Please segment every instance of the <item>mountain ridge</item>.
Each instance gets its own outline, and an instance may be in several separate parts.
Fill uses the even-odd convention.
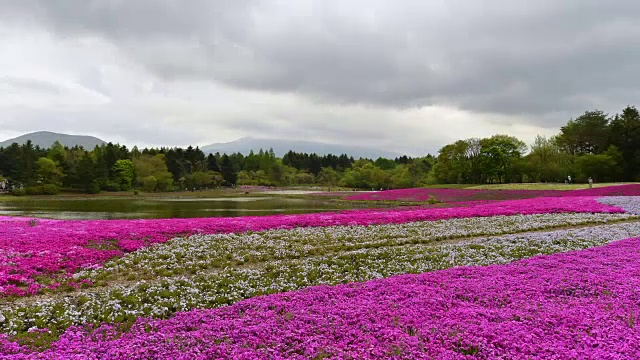
[[[271,139],[248,136],[229,142],[215,143],[199,147],[206,154],[219,152],[228,154],[235,153],[241,153],[246,156],[252,151],[257,152],[261,149],[266,151],[272,148],[278,157],[283,157],[289,150],[301,153],[315,153],[319,155],[332,154],[338,156],[343,154],[357,158],[363,158],[376,159],[380,157],[392,159],[406,155],[402,153],[367,147],[336,144],[299,140]],[[92,149],[97,145],[107,144],[107,142],[96,137],[85,135],[75,135],[59,133],[48,131],[37,131],[22,135],[0,142],[0,147],[8,147],[13,143],[24,144],[30,139],[34,145],[43,148],[49,148],[56,140],[68,147],[81,146],[88,150]]]
[[[7,147],[14,143],[23,144],[30,140],[34,146],[39,146],[42,148],[49,148],[56,141],[58,141],[65,146],[72,147],[77,145],[89,150],[94,148],[97,145],[107,144],[106,142],[96,137],[85,135],[75,135],[51,132],[52,131],[36,131],[0,142],[0,147]]]
[[[257,152],[261,149],[265,150],[273,149],[276,156],[281,157],[289,151],[308,153],[315,153],[319,155],[333,154],[338,156],[344,154],[357,158],[364,157],[362,158],[376,159],[379,157],[394,159],[393,158],[404,156],[402,153],[366,147],[335,144],[309,141],[295,140],[272,139],[249,137],[244,137],[237,140],[221,143],[217,143],[201,146],[200,149],[206,154],[219,152],[220,153],[241,153],[246,156],[251,151]]]

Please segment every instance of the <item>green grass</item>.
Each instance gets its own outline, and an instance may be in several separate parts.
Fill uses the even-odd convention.
[[[462,189],[471,188],[475,186],[477,186],[473,184],[427,184],[429,185],[424,185],[420,187],[426,188],[441,189],[441,188],[446,189]]]
[[[589,184],[575,184],[553,183],[513,183],[511,184],[500,184],[472,185],[466,188],[471,189],[500,190],[576,190],[589,188]],[[592,186],[595,187],[603,187],[630,184],[638,184],[636,183],[597,183]]]

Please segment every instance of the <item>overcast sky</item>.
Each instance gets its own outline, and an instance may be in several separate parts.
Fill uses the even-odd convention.
[[[423,155],[457,139],[503,133],[517,136],[529,143],[537,134],[552,135],[569,119],[595,107],[614,114],[627,105],[639,104],[640,0],[439,0],[279,0],[0,0],[0,140],[37,130],[93,135],[126,145],[178,146],[229,141],[245,136],[312,140],[368,146]]]

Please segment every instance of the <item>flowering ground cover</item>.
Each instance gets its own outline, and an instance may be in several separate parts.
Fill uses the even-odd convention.
[[[601,247],[528,259],[509,264],[480,267],[461,267],[416,275],[405,275],[362,283],[313,287],[298,291],[253,298],[227,307],[181,313],[167,320],[138,319],[127,332],[109,323],[94,329],[75,327],[69,330],[44,353],[41,357],[93,357],[119,359],[138,357],[260,359],[295,358],[339,358],[454,359],[475,358],[544,359],[553,358],[634,359],[640,352],[640,329],[636,324],[639,308],[637,290],[640,286],[640,238],[632,238]],[[5,355],[29,357],[28,351],[18,344],[5,342]]]
[[[510,200],[543,197],[565,197],[588,196],[640,196],[640,184],[629,184],[625,185],[592,188],[594,189],[566,190],[500,190],[466,189],[426,188],[403,189],[364,193],[346,197],[345,200],[370,201],[391,201],[424,202],[434,198],[438,201],[448,203],[499,200]]]
[[[635,214],[640,214],[640,198],[636,196],[609,196],[605,197],[602,197],[598,199],[599,202],[610,205],[615,206],[624,210],[628,213]]]
[[[522,214],[561,213],[571,212],[580,213],[624,212],[619,208],[598,202],[594,197],[570,197],[564,198],[545,198],[508,201],[458,208],[398,210],[366,210],[311,214],[232,218],[180,219],[70,221],[0,217],[0,296],[21,296],[35,294],[46,288],[56,288],[62,283],[77,287],[84,284],[68,281],[70,275],[82,268],[99,266],[108,260],[156,243],[162,243],[174,237],[185,235],[260,231],[277,228],[347,225],[364,225],[438,220],[443,219]]]
[[[633,236],[640,236],[640,221],[540,232],[534,232],[474,238],[467,237],[469,233],[476,234],[473,226],[482,223],[474,219],[461,219],[435,223],[419,223],[370,227],[341,227],[322,229],[273,230],[259,234],[194,236],[189,238],[173,240],[164,245],[158,245],[107,263],[103,269],[86,271],[77,275],[95,281],[102,279],[116,280],[120,274],[137,274],[144,280],[112,286],[98,290],[74,292],[66,296],[13,302],[0,307],[2,333],[29,337],[40,334],[34,330],[47,328],[47,335],[55,338],[71,325],[98,324],[104,322],[131,323],[141,316],[165,317],[179,311],[223,306],[258,295],[299,289],[314,285],[364,281],[398,274],[419,273],[459,266],[505,263],[532,256],[586,248]],[[590,222],[610,222],[625,216],[620,214],[557,214],[512,217],[486,218],[486,228],[503,228],[505,233],[519,226],[534,228],[553,227],[554,222],[578,225]],[[222,268],[216,263],[232,254],[220,249],[229,240],[238,251],[236,267],[227,262]],[[466,240],[459,242],[442,242],[438,232],[447,227],[460,227],[468,230],[449,230],[452,237],[461,236]],[[293,247],[286,250],[289,254],[275,259],[269,246],[280,248],[279,241],[293,242]],[[336,241],[352,245],[355,240],[363,244],[361,248],[330,252]],[[308,244],[327,243],[327,251],[310,252],[306,257],[301,255]],[[386,237],[388,246],[382,246],[365,240],[372,236]],[[194,274],[185,274],[174,266],[181,262],[188,268],[198,269]],[[247,256],[256,259],[247,263]],[[247,249],[242,250],[242,241]]]
[[[4,290],[25,296],[8,296],[0,301],[0,358],[229,358],[233,359],[324,358],[445,358],[525,358],[631,358],[638,350],[639,334],[635,325],[640,309],[640,271],[640,196],[621,196],[636,190],[603,191],[619,196],[570,196],[473,203],[461,208],[347,211],[340,213],[236,218],[115,221],[65,221],[0,218],[0,260]]]

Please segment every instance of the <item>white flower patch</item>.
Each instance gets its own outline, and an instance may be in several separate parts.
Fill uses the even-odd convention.
[[[208,269],[222,269],[228,267],[336,253],[361,249],[429,243],[442,240],[522,232],[574,225],[601,223],[631,219],[631,214],[583,214],[545,214],[456,219],[428,222],[366,226],[348,226],[301,228],[286,230],[272,230],[258,233],[201,235],[174,239],[166,243],[142,249],[106,263],[100,269],[87,269],[76,274],[75,279],[109,280],[116,276],[135,279],[197,274]]]
[[[611,197],[603,197],[598,199],[598,201],[604,204],[620,207],[629,213],[640,215],[640,196],[613,196]]]

